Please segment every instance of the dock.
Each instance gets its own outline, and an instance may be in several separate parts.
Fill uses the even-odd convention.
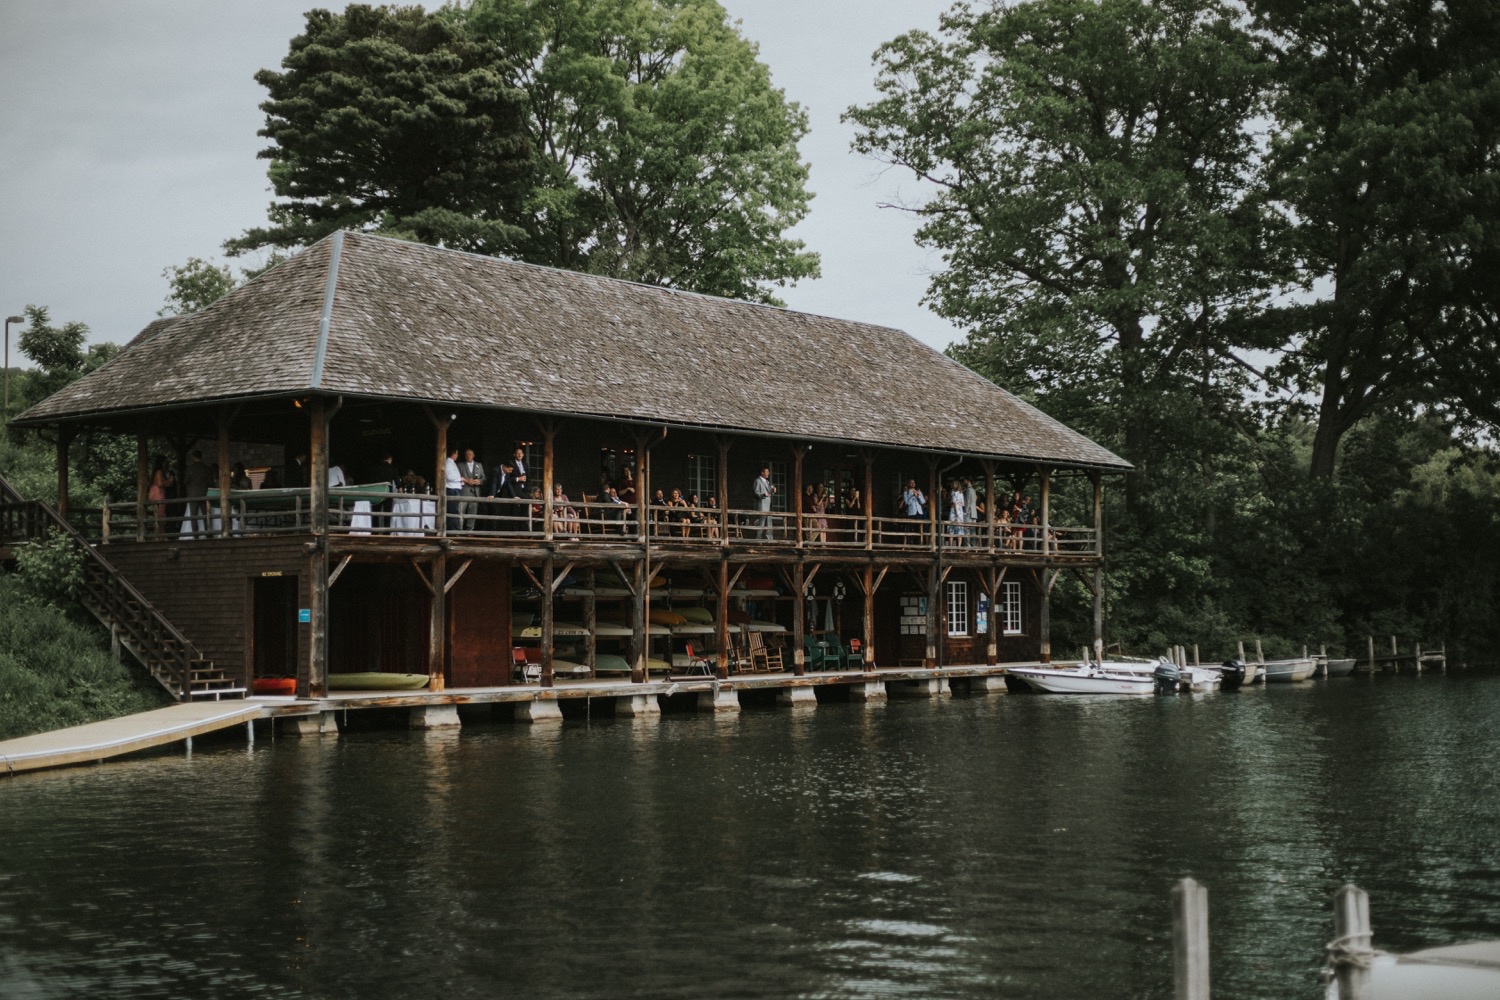
[[[854,670],[824,672],[740,675],[724,680],[710,676],[669,676],[640,683],[611,679],[566,681],[547,688],[535,683],[493,687],[447,688],[441,691],[346,691],[315,699],[267,696],[220,702],[186,702],[138,714],[0,742],[0,774],[11,775],[26,771],[98,762],[132,753],[190,740],[196,736],[244,725],[253,741],[253,726],[259,720],[286,720],[291,735],[337,735],[339,715],[353,710],[406,709],[411,728],[434,729],[460,726],[459,705],[512,704],[517,722],[542,723],[562,720],[560,702],[573,699],[611,699],[615,716],[634,717],[660,715],[662,698],[696,696],[698,711],[718,713],[738,711],[741,692],[774,692],[778,704],[793,707],[816,705],[818,687],[846,686],[850,701],[882,701],[890,697],[930,698],[962,690],[975,695],[1005,692],[1003,676],[1011,666],[1041,666],[1040,662],[993,665],[881,668],[873,672]]]

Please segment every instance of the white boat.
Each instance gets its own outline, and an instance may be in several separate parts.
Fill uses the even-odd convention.
[[[1500,995],[1500,941],[1487,941],[1452,946],[1438,947],[1404,955],[1376,952],[1369,957],[1367,988],[1360,995],[1365,1000],[1415,1000],[1419,998],[1442,998],[1446,1000],[1493,1000]],[[1350,1000],[1342,997],[1335,978],[1328,984],[1327,1000]]]
[[[1317,662],[1309,656],[1281,660],[1267,661],[1260,664],[1267,683],[1301,682],[1312,678]]]
[[[1356,661],[1351,658],[1328,658],[1326,662],[1326,676],[1330,678],[1347,676],[1352,675]]]
[[[1155,682],[1153,676],[1154,664],[1116,663],[1106,661],[1100,664],[1089,663],[1066,667],[1012,667],[1007,669],[1007,678],[1015,677],[1032,689],[1047,693],[1074,694],[1145,695],[1153,694]]]

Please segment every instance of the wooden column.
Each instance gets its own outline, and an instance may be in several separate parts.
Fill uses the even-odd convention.
[[[446,602],[447,586],[447,553],[440,551],[433,558],[431,573],[431,591],[429,641],[429,676],[428,691],[441,692],[445,687],[447,620]]]
[[[716,612],[715,616],[716,642],[718,651],[716,672],[719,679],[723,680],[729,678],[729,637],[727,616],[729,608],[729,593],[730,585],[728,561],[721,558],[718,569]]]
[[[646,615],[647,585],[644,558],[634,564],[632,572],[631,589],[631,675],[633,683],[644,683],[647,675],[646,666],[648,643],[648,636],[646,630]]]
[[[137,433],[136,438],[137,451],[136,458],[136,541],[143,541],[146,536],[146,501],[150,483],[151,472],[149,463],[148,442],[144,433]]]
[[[540,423],[543,440],[543,524],[544,538],[550,540],[554,537],[555,525],[555,512],[552,500],[555,477],[554,465],[555,461],[554,446],[557,428],[555,423],[551,420]],[[544,652],[544,664],[550,665],[550,660]],[[544,666],[544,676],[549,668]]]
[[[926,629],[927,639],[924,657],[924,667],[931,669],[938,665],[938,646],[943,640],[941,634],[943,617],[940,611],[940,606],[944,577],[936,560],[930,565],[927,584],[928,606]]]
[[[999,599],[1008,567],[989,567],[979,574],[981,586],[985,588],[990,608],[987,636],[986,665],[993,666],[998,663],[998,639],[1003,626],[1000,619]]]
[[[873,451],[865,448],[862,452],[863,464],[863,496],[865,528],[864,548],[867,552],[873,550],[874,538],[873,467],[874,463]]]
[[[75,433],[71,428],[59,426],[56,449],[57,496],[56,510],[63,520],[67,520],[69,512],[69,464],[70,446]]]
[[[719,520],[720,535],[719,544],[721,548],[726,548],[730,545],[729,492],[729,481],[727,463],[731,442],[726,436],[715,436],[718,458],[716,481],[717,496],[719,503],[719,509],[715,515]],[[725,579],[722,571],[719,578]],[[727,565],[722,568],[727,572]],[[725,648],[721,645],[721,651]]]
[[[805,623],[805,613],[807,597],[804,591],[806,585],[805,568],[802,560],[799,556],[792,568],[792,579],[795,597],[793,627],[793,655],[794,675],[803,677],[806,669],[804,639],[806,634]],[[800,515],[798,522],[800,535]],[[800,505],[800,489],[798,501]]]
[[[435,514],[434,525],[435,533],[440,537],[446,536],[446,523],[448,508],[448,499],[446,489],[446,464],[448,447],[447,434],[451,422],[451,417],[438,415],[428,408],[428,416],[434,425],[436,433],[436,455],[435,476],[432,484],[431,491],[435,497]],[[420,525],[420,513],[417,521]],[[324,478],[326,484],[326,472]]]
[[[859,580],[863,594],[862,637],[862,669],[867,672],[873,672],[876,666],[874,618],[874,604],[875,596],[889,568],[883,566],[877,575],[872,566],[867,565]]]
[[[545,689],[553,686],[554,603],[555,583],[555,557],[549,552],[544,558],[542,569],[540,604],[541,618],[540,656],[541,669],[540,684]],[[551,509],[550,493],[545,484],[544,491],[547,495],[544,509]],[[550,466],[550,460],[544,463],[544,484],[551,478],[546,471]]]
[[[309,617],[306,669],[298,680],[298,694],[303,697],[320,698],[327,694],[326,681],[328,649],[328,595],[327,480],[327,424],[324,401],[320,396],[308,400],[307,410],[309,419],[309,478],[311,501],[311,529],[313,538],[307,562],[307,586]]]
[[[985,550],[991,554],[995,553],[995,526],[997,517],[995,487],[995,465],[993,461],[985,460],[982,464],[985,475],[986,505],[985,538]],[[994,595],[991,595],[991,607],[994,608]]]
[[[1041,488],[1041,550],[1045,559],[1054,554],[1050,534],[1050,469],[1039,468]]]
[[[587,633],[585,640],[585,664],[589,669],[591,677],[595,674],[597,655],[597,639],[595,632],[597,621],[596,597],[594,592],[597,581],[597,571],[591,568],[585,572],[585,593],[582,607],[583,625]]]
[[[939,551],[941,543],[939,535],[939,524],[941,516],[942,505],[939,496],[941,485],[938,479],[937,468],[938,462],[937,458],[929,458],[928,492],[927,490],[928,507],[929,547],[934,551]]]
[[[230,485],[231,479],[229,455],[229,431],[231,415],[227,407],[221,407],[218,416],[217,455],[220,525],[220,538],[227,538],[231,535],[232,511],[230,499]]]
[[[789,506],[789,511],[793,514],[795,529],[793,539],[796,547],[801,548],[804,544],[803,503],[803,463],[806,450],[805,446],[797,445],[794,449],[793,480],[793,501]],[[798,674],[802,674],[801,665],[801,650],[800,645],[797,652]]]
[[[1103,570],[1102,565],[1096,564],[1093,569],[1093,637],[1094,659],[1102,663],[1104,642],[1103,629]]]
[[[1040,595],[1039,624],[1039,660],[1044,663],[1051,663],[1050,622],[1050,593],[1060,571],[1044,567],[1033,572],[1039,586]]]
[[[1104,477],[1097,472],[1091,472],[1088,477],[1094,482],[1094,556],[1104,556]]]

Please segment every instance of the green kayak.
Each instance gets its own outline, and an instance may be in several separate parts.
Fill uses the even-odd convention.
[[[426,687],[429,681],[429,675],[423,674],[371,671],[370,672],[332,673],[328,675],[327,686],[329,690],[414,690]]]

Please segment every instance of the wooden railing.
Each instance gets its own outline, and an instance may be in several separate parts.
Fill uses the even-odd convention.
[[[652,542],[690,546],[801,545],[808,548],[913,552],[932,551],[1068,558],[1100,556],[1098,534],[1091,528],[1026,524],[938,521],[886,516],[867,518],[860,514],[813,514],[745,509],[726,510],[647,505],[647,536]],[[640,539],[639,507],[590,499],[553,502],[550,534],[541,500],[401,494],[356,487],[330,490],[328,532],[342,536],[453,537],[630,541]],[[231,493],[229,530],[224,530],[217,496],[171,501],[164,516],[158,518],[155,504],[147,504],[143,523],[134,503],[107,504],[106,508],[76,511],[71,520],[89,536],[105,544],[138,539],[196,539],[308,533],[312,525],[309,490]],[[437,513],[446,499],[446,519]]]
[[[0,545],[45,541],[53,533],[70,541],[72,549],[82,555],[82,577],[77,597],[81,604],[111,631],[112,636],[147,668],[148,672],[178,700],[201,696],[243,695],[243,689],[233,687],[191,643],[69,523],[45,502],[24,499],[0,476]]]

